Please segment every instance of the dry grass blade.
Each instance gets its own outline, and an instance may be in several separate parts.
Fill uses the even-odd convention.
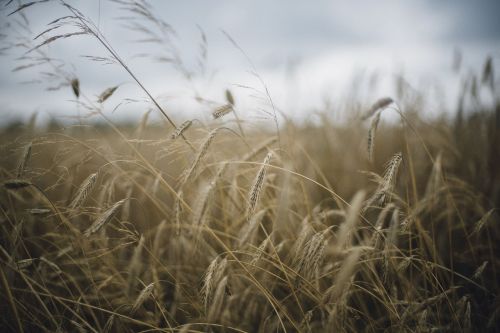
[[[110,208],[100,215],[95,221],[84,233],[85,236],[88,237],[97,232],[104,226],[111,221],[111,220],[120,207],[121,207],[126,200],[127,199],[124,199],[117,202]]]

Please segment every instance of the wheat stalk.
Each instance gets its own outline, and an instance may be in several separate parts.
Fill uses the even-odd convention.
[[[89,175],[80,185],[72,201],[69,206],[70,209],[73,210],[82,205],[88,196],[91,192],[96,182],[97,178],[97,173],[92,173],[94,174]]]
[[[151,283],[145,287],[140,293],[135,302],[130,312],[132,316],[138,309],[146,300],[146,299],[150,297],[154,289],[154,283]]]
[[[216,119],[220,118],[233,111],[233,107],[232,104],[226,104],[215,109],[212,113],[213,118]]]
[[[172,133],[171,138],[173,140],[177,138],[183,134],[192,124],[193,123],[192,120],[185,120],[180,126],[176,128],[176,130]]]
[[[252,216],[259,200],[260,195],[263,188],[266,172],[266,168],[270,161],[272,157],[272,152],[269,152],[266,156],[261,167],[254,180],[253,185],[250,191],[246,215],[249,221]]]
[[[196,169],[200,162],[206,154],[215,136],[220,129],[221,128],[215,128],[208,134],[199,151],[192,163],[190,167],[184,175],[183,179],[182,184],[185,184],[194,174]]]
[[[203,297],[203,301],[206,309],[207,309],[212,300],[212,297],[214,286],[218,285],[219,281],[221,280],[227,265],[227,259],[222,259],[222,261],[218,255],[210,264],[206,271],[203,281],[203,284],[201,292]]]
[[[84,233],[85,236],[88,237],[93,234],[100,230],[100,229],[110,221],[117,211],[122,205],[125,201],[127,199],[122,199],[114,204],[112,207],[107,210],[96,219],[95,221]]]

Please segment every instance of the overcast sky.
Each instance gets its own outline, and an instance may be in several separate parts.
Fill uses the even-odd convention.
[[[142,37],[123,26],[130,20],[120,20],[126,13],[120,10],[118,5],[104,0],[70,1],[97,24],[108,40],[144,84],[176,118],[182,119],[192,114],[204,118],[211,106],[195,100],[195,95],[217,103],[224,103],[224,90],[229,88],[236,97],[237,106],[250,112],[265,106],[262,82],[250,73],[253,65],[262,79],[277,107],[287,115],[300,117],[323,108],[326,102],[336,106],[355,92],[361,103],[367,103],[385,95],[394,96],[394,78],[402,73],[411,86],[428,94],[435,100],[427,112],[437,114],[444,112],[441,102],[450,110],[461,79],[469,72],[480,69],[487,55],[493,55],[497,65],[500,53],[500,1],[435,0],[329,1],[324,0],[306,1],[281,0],[223,1],[149,1],[155,14],[170,24],[175,31],[171,40],[185,66],[194,76],[188,81],[172,65],[137,56],[144,53],[166,56],[166,46],[159,47],[137,42]],[[13,72],[14,68],[25,63],[15,59],[23,54],[20,49],[6,50],[0,62],[0,121],[4,122],[14,117],[26,117],[35,111],[47,116],[64,117],[74,115],[76,109],[70,88],[66,87],[58,91],[46,91],[50,84],[40,74],[46,67]],[[83,93],[94,98],[110,86],[121,84],[115,95],[106,102],[106,108],[112,110],[123,98],[144,99],[144,95],[119,66],[102,64],[87,60],[81,55],[106,56],[105,50],[91,37],[77,36],[70,39],[58,41],[43,49],[49,56],[64,60],[66,70],[79,78]],[[48,22],[69,13],[56,1],[27,8],[24,12],[30,22],[31,38],[46,29]],[[3,0],[0,15],[0,24],[3,44],[15,40],[19,30],[14,21],[22,19],[17,15],[6,16],[18,6],[14,2],[5,9]],[[116,111],[114,116],[140,116],[148,107],[147,103],[132,103]],[[199,67],[201,31],[207,36],[207,59],[204,73]],[[460,74],[452,70],[452,57],[455,49],[461,50],[463,60]],[[245,53],[248,59],[229,40],[223,31],[230,35]],[[26,84],[33,80],[42,82],[38,84]]]

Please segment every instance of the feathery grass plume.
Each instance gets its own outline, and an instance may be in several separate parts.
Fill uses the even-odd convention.
[[[73,92],[77,99],[80,95],[80,84],[78,78],[75,78],[71,80],[70,84]]]
[[[181,231],[181,217],[183,209],[182,206],[181,202],[183,199],[183,192],[181,189],[175,199],[174,207],[174,211],[176,227],[176,235],[179,236]]]
[[[185,120],[180,126],[176,128],[176,130],[172,133],[171,138],[173,140],[179,137],[180,136],[192,125],[193,121],[191,120]]]
[[[369,118],[375,114],[376,112],[385,108],[394,102],[392,98],[388,97],[383,97],[385,98],[381,98],[374,103],[367,112],[363,115],[362,120],[365,120]]]
[[[475,271],[472,277],[473,277],[474,280],[478,280],[480,278],[488,263],[488,261],[484,261]]]
[[[116,86],[108,88],[101,93],[98,98],[98,103],[102,103],[108,99],[108,98],[112,96],[113,93],[117,90],[119,86]]]
[[[367,144],[368,150],[368,158],[370,162],[373,162],[373,154],[375,146],[375,137],[377,129],[380,119],[382,111],[382,110],[378,112],[377,112],[375,116],[372,120],[368,134]]]
[[[130,312],[132,316],[139,308],[151,295],[154,289],[154,283],[151,283],[145,287],[140,293],[137,298]]]
[[[88,237],[97,232],[110,221],[118,210],[123,204],[126,200],[127,199],[122,199],[114,204],[114,205],[99,216],[95,221],[88,229],[84,231],[84,236]]]
[[[32,53],[34,51],[45,45],[47,45],[57,40],[62,39],[70,38],[71,37],[81,35],[88,35],[89,31],[85,28],[83,26],[83,30],[54,36],[48,38],[43,42],[37,45],[26,52],[26,54]]]
[[[23,151],[23,154],[20,160],[19,161],[17,171],[17,178],[20,178],[23,174],[27,164],[31,156],[32,147],[32,143],[30,141],[25,147]]]
[[[85,201],[88,196],[92,191],[96,182],[98,173],[93,173],[88,176],[80,185],[72,201],[69,206],[70,209],[73,210],[82,205]]]
[[[139,275],[142,268],[142,255],[145,239],[143,235],[141,235],[138,244],[134,250],[132,257],[129,264],[128,271],[128,275],[126,295],[130,297],[135,288],[137,281]]]
[[[337,233],[336,246],[336,251],[340,252],[345,249],[350,247],[351,243],[351,237],[356,227],[359,217],[365,196],[365,192],[362,190],[356,193],[351,201],[350,207],[348,209],[345,221],[341,224]]]
[[[327,242],[327,235],[330,231],[330,228],[326,228],[325,230],[315,233],[311,238],[306,244],[300,256],[296,269],[298,275],[296,282],[299,282],[299,276],[309,279],[316,274],[318,268],[323,258],[324,254],[324,250],[326,246]]]
[[[32,183],[30,181],[21,179],[13,179],[3,182],[3,186],[8,189],[18,189],[27,187],[32,185]]]
[[[256,229],[260,224],[267,211],[267,208],[264,208],[252,216],[252,217],[248,223],[242,228],[241,228],[238,239],[238,246],[241,247],[245,245],[246,243],[251,242]]]
[[[248,203],[246,214],[248,220],[250,220],[254,212],[259,200],[259,198],[263,188],[266,172],[266,168],[270,161],[272,157],[272,152],[269,152],[266,156],[261,167],[256,176],[249,194]]]
[[[209,148],[215,136],[220,129],[221,128],[215,128],[208,134],[199,151],[192,163],[190,167],[186,172],[183,177],[182,184],[185,184],[194,174],[199,164],[208,151]]]
[[[216,119],[220,118],[233,111],[233,107],[232,104],[226,104],[215,109],[212,113],[213,118]]]
[[[234,98],[230,90],[228,89],[226,89],[225,92],[226,101],[231,105],[234,106],[235,103]]]
[[[36,0],[38,1],[33,1],[22,4],[19,5],[14,11],[10,12],[7,16],[10,16],[25,9],[26,8],[36,4],[47,2],[50,0]],[[10,1],[7,3],[3,5],[5,6],[9,5],[11,1]]]
[[[495,209],[495,208],[491,209],[486,213],[486,214],[482,216],[480,220],[476,222],[475,227],[473,233],[474,234],[478,233],[482,230],[484,226],[490,218],[493,213],[494,213]]]
[[[218,285],[222,278],[224,274],[227,264],[227,259],[225,258],[221,260],[218,255],[210,264],[205,273],[201,292],[205,308],[208,311],[209,306],[212,301],[213,291],[214,287]]]

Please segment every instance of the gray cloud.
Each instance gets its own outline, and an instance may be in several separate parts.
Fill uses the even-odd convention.
[[[220,30],[228,32],[245,51],[255,64],[278,101],[286,106],[291,84],[297,91],[297,108],[315,107],[322,102],[324,92],[348,87],[356,69],[377,70],[388,78],[402,68],[417,83],[422,77],[435,75],[450,80],[450,73],[443,70],[450,61],[453,48],[457,46],[461,48],[469,65],[478,68],[487,54],[497,52],[500,38],[500,21],[496,17],[500,9],[500,3],[494,0],[468,1],[464,0],[422,1],[398,1],[394,0],[374,1],[263,1],[209,1],[193,0],[189,1],[151,1],[156,13],[176,29],[175,44],[187,66],[195,68],[200,40],[199,25],[207,35],[209,65],[217,74],[214,79],[200,78],[189,84],[170,66],[153,63],[149,60],[132,58],[134,54],[156,52],[158,48],[131,42],[138,37],[124,29],[116,18],[122,15],[115,4],[104,1],[71,2],[96,22],[107,37],[138,75],[155,94],[162,94],[172,107],[180,112],[193,95],[192,90],[196,89],[212,99],[221,99],[223,89],[233,84],[256,84],[247,72],[249,65],[245,59],[228,41]],[[17,84],[35,77],[38,71],[10,72],[19,63],[14,59],[20,54],[12,53],[0,61],[0,99],[4,107],[0,111],[0,121],[11,116],[12,111],[27,114],[39,106],[47,112],[64,113],[71,105],[66,101],[72,98],[68,91],[46,92],[42,87]],[[52,55],[74,64],[75,68],[70,70],[81,79],[83,87],[94,94],[111,85],[131,81],[122,69],[112,66],[104,66],[81,59],[82,54],[101,55],[105,54],[96,42],[85,36],[52,45],[48,52]],[[47,22],[67,13],[55,2],[25,10],[32,24],[33,34],[43,30]],[[120,90],[124,95],[143,96],[132,84],[125,84]],[[298,82],[288,82],[291,76],[286,76],[287,64],[296,61],[294,80]],[[4,26],[15,18],[6,16],[9,9],[0,10],[0,26]],[[10,38],[16,33],[13,28],[2,28],[2,32]],[[380,92],[390,92],[387,84],[383,85]]]

